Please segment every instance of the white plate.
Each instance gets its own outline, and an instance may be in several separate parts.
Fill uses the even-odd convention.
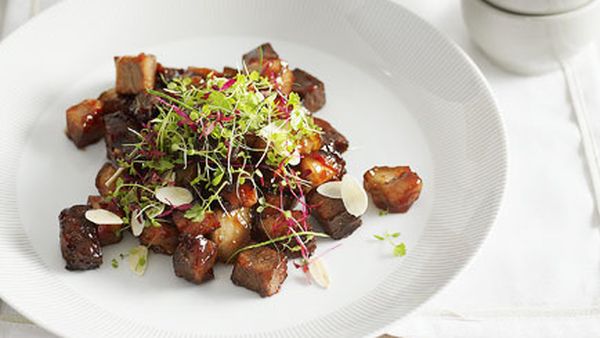
[[[492,225],[504,187],[506,160],[503,127],[492,95],[479,71],[460,50],[429,25],[400,6],[384,0],[312,1],[213,0],[209,1],[65,1],[30,22],[0,45],[1,138],[0,159],[0,296],[32,320],[57,334],[68,336],[170,337],[177,336],[361,336],[382,327],[409,313],[448,282],[473,255]],[[319,115],[329,120],[350,138],[352,150],[345,155],[350,173],[359,176],[374,164],[410,164],[424,179],[422,197],[407,214],[381,217],[371,205],[360,229],[324,258],[333,282],[328,290],[306,285],[303,275],[290,266],[290,275],[279,295],[266,299],[230,283],[228,266],[217,269],[216,280],[197,287],[173,276],[169,257],[152,255],[146,276],[138,278],[123,265],[113,270],[109,260],[132,245],[132,240],[105,249],[105,264],[98,270],[79,273],[66,272],[59,250],[57,213],[64,207],[83,202],[94,192],[93,179],[105,156],[102,143],[79,152],[64,135],[64,108],[87,97],[94,97],[113,82],[112,56],[143,51],[156,54],[163,64],[177,66],[193,65],[206,66],[239,65],[240,55],[264,41],[272,42],[276,50],[294,66],[308,70],[325,82],[328,102]],[[391,247],[372,238],[386,231],[400,231],[409,253],[403,258],[393,257]],[[337,243],[321,241],[318,251],[322,252]]]

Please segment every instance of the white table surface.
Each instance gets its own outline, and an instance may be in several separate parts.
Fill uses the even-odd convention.
[[[470,43],[463,23],[459,0],[395,0],[418,14],[459,44],[475,61],[491,84],[500,105],[508,137],[509,170],[507,188],[499,217],[482,249],[467,267],[446,288],[413,314],[382,331],[407,338],[429,337],[600,337],[600,221],[594,212],[594,201],[581,147],[580,136],[563,76],[560,71],[536,77],[524,77],[508,73],[493,65]],[[594,130],[600,137],[600,97],[600,80],[600,58],[596,60],[594,51],[581,59],[580,64]],[[0,305],[0,337],[52,337],[49,333],[29,324],[5,305]],[[0,33],[4,36],[24,22],[29,14],[29,0],[0,0],[0,21],[3,16],[3,1],[7,1],[5,23],[0,22]],[[57,0],[40,0],[39,5],[43,10]]]

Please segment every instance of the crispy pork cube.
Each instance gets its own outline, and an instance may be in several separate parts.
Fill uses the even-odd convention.
[[[345,172],[345,162],[341,157],[334,153],[327,152],[322,150],[310,154],[301,159],[300,166],[301,177],[311,182],[313,187],[315,187],[332,180],[340,179]]]
[[[282,212],[279,210],[289,210],[293,209],[296,204],[297,200],[291,194],[288,190],[285,190],[280,192],[270,191],[265,192],[263,196],[267,205],[271,205],[264,208],[263,215],[268,214],[279,214]],[[269,207],[274,206],[276,207]]]
[[[229,78],[233,78],[237,76],[238,74],[238,70],[234,68],[225,66],[227,67],[224,67],[222,73],[223,77]]]
[[[380,167],[376,166],[364,173],[364,188],[372,197],[374,202],[377,207],[392,213],[405,213],[419,197],[422,187],[422,182],[418,175],[407,166],[398,166],[394,167],[382,166]]]
[[[129,110],[130,105],[132,101],[132,97],[128,95],[121,95],[117,93],[115,88],[112,88],[101,93],[97,100],[102,101],[102,106],[103,114],[106,115],[114,113],[120,111],[125,112]]]
[[[127,154],[133,150],[131,144],[135,144],[140,141],[137,135],[128,129],[139,130],[142,128],[135,119],[128,115],[122,112],[117,112],[115,113],[104,116],[105,132],[105,138],[107,150],[107,156],[111,161],[116,162],[117,159],[123,159]]]
[[[316,219],[323,229],[323,231],[333,239],[338,240],[346,237],[352,234],[362,223],[361,219],[348,213],[341,199],[334,199],[326,197],[313,190],[307,197],[307,201],[312,211],[311,215]]]
[[[257,193],[254,187],[251,183],[246,183],[237,185],[239,184],[230,185],[224,189],[221,193],[225,206],[229,210],[235,210],[243,207],[248,208],[252,207],[257,203],[258,199]]]
[[[292,90],[300,95],[302,102],[306,109],[314,113],[321,109],[325,105],[326,101],[324,83],[315,77],[303,70],[298,68],[293,70],[294,80]]]
[[[257,70],[258,71],[260,70],[261,62],[272,60],[279,60],[279,55],[275,51],[270,43],[265,43],[243,55],[243,61],[249,71]]]
[[[88,221],[85,217],[85,212],[91,208],[86,205],[76,205],[62,210],[59,216],[60,230],[60,242],[62,255],[66,262],[66,270],[88,270],[98,268],[102,263],[102,251],[97,232],[96,225]]]
[[[107,196],[113,192],[116,187],[116,180],[113,176],[117,173],[117,168],[111,163],[107,161],[101,168],[97,174],[95,181],[95,185],[97,189],[101,196]]]
[[[181,234],[188,234],[192,236],[203,235],[208,235],[220,227],[220,223],[218,218],[216,214],[212,212],[205,212],[204,217],[201,221],[195,221],[186,217],[185,216],[185,212],[179,211],[174,211],[172,217],[173,221]]]
[[[328,151],[334,151],[342,154],[348,149],[349,143],[345,136],[338,131],[328,122],[322,119],[314,117],[315,124],[321,128],[323,133],[321,136],[322,144],[326,147]]]
[[[235,263],[231,278],[234,284],[241,286],[256,292],[262,297],[268,297],[277,293],[280,289],[287,276],[287,258],[283,255],[272,249],[267,247],[260,247],[241,252],[238,256]]]
[[[265,43],[243,55],[243,62],[249,72],[258,71],[263,76],[268,77],[284,95],[288,95],[292,90],[294,82],[294,73],[289,68],[286,62],[280,59],[278,55],[269,43]]]
[[[213,267],[215,265],[217,257],[217,245],[213,242],[207,239],[201,235],[193,236],[186,234],[182,236],[173,256],[173,264],[175,275],[196,284],[200,284],[214,278]]]
[[[308,231],[312,231],[312,225],[305,218],[302,212],[298,210],[290,211],[289,218],[281,212],[273,213],[261,213],[258,217],[255,223],[255,237],[260,241],[264,241],[289,235],[293,233],[292,230],[297,233]],[[294,238],[286,242],[274,244],[273,247],[281,251],[290,258],[299,258],[302,254],[298,241]],[[306,254],[311,255],[316,249],[316,242],[314,238],[309,240],[306,236],[299,236],[306,249]]]
[[[97,229],[98,236],[101,246],[104,246],[117,243],[122,240],[122,225],[114,225],[107,224],[103,225],[96,225]],[[92,196],[94,195],[88,197],[88,205],[93,209],[104,209],[113,212],[123,218],[124,214],[120,208],[111,200],[101,196]]]
[[[308,136],[306,136],[299,141],[299,145],[298,150],[301,155],[309,154],[319,150],[323,145],[322,137],[319,133],[315,133]]]
[[[156,107],[159,102],[157,97],[145,92],[143,92],[136,95],[132,101],[129,108],[129,112],[140,124],[144,124],[151,120],[155,118],[160,113]]]
[[[156,253],[168,255],[172,255],[174,253],[179,241],[179,231],[175,226],[164,221],[160,226],[149,226],[144,229],[139,238],[140,243],[150,248]]]
[[[220,224],[220,227],[212,233],[210,237],[218,246],[218,259],[223,262],[228,262],[232,255],[239,249],[249,244],[251,240],[251,222],[250,211],[246,208],[242,208],[226,213],[221,211],[217,212]]]
[[[156,56],[142,53],[136,56],[125,56],[115,57],[116,77],[116,91],[120,94],[136,94],[143,92],[147,89],[153,89],[155,84],[157,65]]]
[[[306,231],[310,231],[310,228],[304,229],[303,226],[310,227],[310,223],[304,222],[304,218],[302,212],[298,210],[289,211],[289,219],[283,212],[271,213],[261,213],[256,222],[257,227],[263,235],[262,238],[264,240],[276,238],[291,234],[293,230],[297,232]]]
[[[175,172],[175,182],[176,186],[187,187],[191,189],[190,181],[191,182],[198,177],[198,162],[195,161],[188,158],[188,163],[185,168],[181,167],[176,168],[174,172]]]
[[[104,126],[102,105],[101,101],[93,99],[88,99],[67,109],[66,113],[67,135],[79,149],[96,142],[102,138],[104,131]]]
[[[171,82],[176,78],[180,77],[184,74],[184,69],[179,68],[175,68],[165,67],[161,64],[157,62],[156,78],[157,76],[155,87],[160,89],[164,88]]]

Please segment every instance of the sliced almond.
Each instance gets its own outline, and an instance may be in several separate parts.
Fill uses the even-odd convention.
[[[136,210],[132,212],[131,219],[131,223],[132,234],[136,237],[138,237],[143,231],[145,227],[145,221],[142,210]]]
[[[161,202],[167,205],[170,205],[174,207],[178,207],[187,204],[191,203],[193,200],[193,196],[191,192],[187,189],[182,187],[164,187],[156,189],[155,194],[156,199]]]
[[[315,259],[310,262],[308,267],[308,271],[312,279],[320,286],[324,288],[328,288],[330,284],[330,279],[324,264],[320,259]]]
[[[145,273],[148,263],[147,259],[148,257],[148,247],[141,245],[130,249],[128,259],[129,266],[132,272],[139,276],[143,275]]]
[[[100,225],[116,225],[123,224],[123,220],[119,216],[114,213],[104,209],[92,209],[85,212],[85,218],[89,221],[95,224]]]
[[[336,199],[340,199],[342,198],[341,187],[341,181],[331,181],[323,184],[317,187],[317,192],[322,195],[326,197]]]
[[[353,177],[347,174],[343,176],[341,183],[341,193],[343,202],[346,209],[352,216],[358,217],[362,215],[366,212],[368,205],[368,197],[366,192],[360,183]]]
[[[292,166],[296,166],[296,165],[300,164],[301,158],[301,156],[297,149],[290,155],[289,161],[288,159],[288,164]]]

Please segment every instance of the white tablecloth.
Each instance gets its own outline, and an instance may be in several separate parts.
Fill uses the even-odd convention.
[[[594,200],[581,144],[580,135],[563,75],[560,71],[536,77],[523,77],[508,73],[490,63],[469,41],[463,24],[459,0],[396,0],[426,19],[463,47],[479,66],[491,84],[501,108],[508,136],[509,170],[507,189],[499,217],[486,242],[476,257],[454,281],[416,312],[382,331],[407,338],[430,337],[600,337],[600,219],[594,211]],[[591,117],[593,130],[600,136],[600,60],[595,50],[589,50],[576,61],[575,67]],[[0,305],[0,338],[47,337],[51,335],[32,325],[5,305]],[[8,1],[7,16],[1,33],[6,34],[25,21],[30,12],[28,0],[0,0],[0,14],[3,1]],[[56,0],[41,0],[40,9],[47,7]]]

